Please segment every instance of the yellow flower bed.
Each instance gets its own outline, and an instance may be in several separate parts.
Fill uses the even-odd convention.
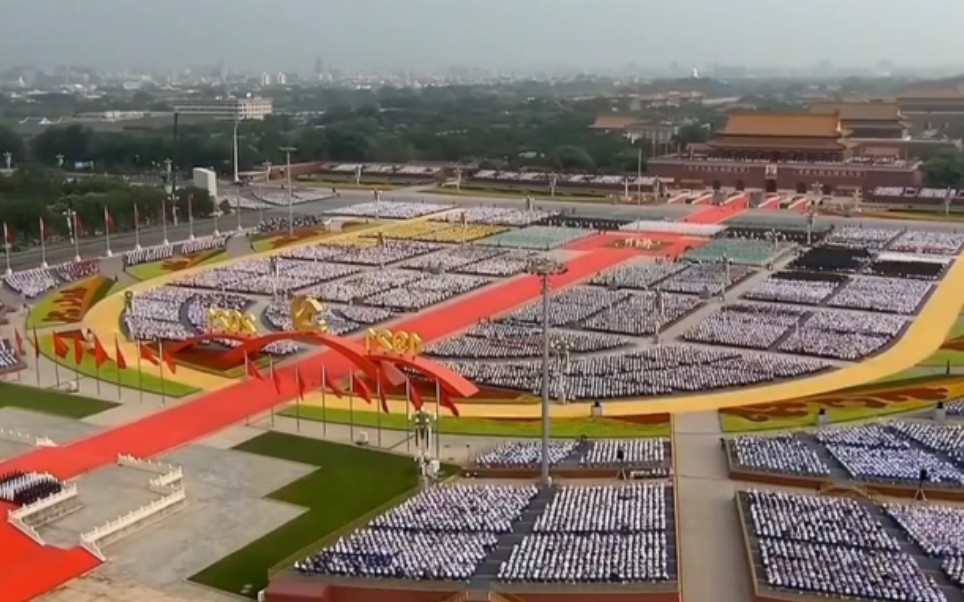
[[[451,242],[472,241],[508,231],[507,226],[481,225],[468,225],[464,228],[458,225],[432,233],[429,237],[423,240],[434,242]]]

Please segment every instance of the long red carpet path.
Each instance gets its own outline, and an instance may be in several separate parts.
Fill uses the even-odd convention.
[[[347,375],[349,363],[335,353],[325,351],[278,369],[282,377],[281,395],[277,394],[272,383],[255,381],[241,382],[140,419],[55,448],[40,448],[0,464],[0,473],[15,469],[49,471],[64,480],[102,466],[113,464],[119,452],[141,457],[151,457],[197,440],[297,396],[294,374],[296,365],[310,389],[320,386],[322,364],[335,379]],[[42,594],[95,567],[99,562],[82,548],[67,550],[39,546],[4,521],[0,525],[0,598],[6,602],[19,602]],[[467,328],[484,318],[510,310],[536,298],[540,293],[540,279],[524,274],[449,304],[399,322],[392,329],[418,333],[427,342]],[[595,248],[567,262],[568,271],[551,279],[553,289],[575,283],[635,256],[635,250],[603,247],[604,235],[581,241],[580,250],[595,243]]]

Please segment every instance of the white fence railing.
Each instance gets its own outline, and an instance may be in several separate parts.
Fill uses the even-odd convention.
[[[176,466],[150,460],[140,458],[127,454],[118,454],[117,459],[117,464],[123,466],[160,474],[166,474],[176,470]]]
[[[180,466],[169,472],[154,478],[149,481],[149,487],[153,490],[163,490],[170,487],[176,488],[181,487],[181,482],[183,478],[183,470]]]
[[[77,498],[78,492],[76,484],[68,484],[59,492],[38,500],[30,504],[23,505],[8,512],[8,516],[16,519],[23,520],[31,515],[52,507],[73,498]]]
[[[171,493],[129,513],[95,528],[88,532],[81,535],[81,541],[94,545],[105,538],[115,534],[136,524],[168,508],[186,500],[186,494],[184,489],[176,489]]]
[[[57,444],[47,437],[38,437],[30,434],[17,431],[0,428],[0,439],[40,447],[55,447]]]
[[[35,529],[20,519],[12,516],[8,512],[8,522],[14,527],[29,537],[41,546],[46,546],[46,543]]]
[[[106,562],[107,559],[106,556],[96,544],[87,541],[81,540],[79,543],[79,545],[102,562]]]

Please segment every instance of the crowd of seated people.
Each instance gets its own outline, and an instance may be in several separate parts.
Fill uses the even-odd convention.
[[[401,505],[375,518],[368,526],[340,539],[335,543],[295,564],[296,570],[303,573],[357,577],[426,580],[467,580],[474,575],[485,558],[495,547],[498,534],[509,532],[537,492],[534,486],[440,485],[427,489]]]
[[[685,269],[687,265],[683,263],[659,262],[637,262],[602,272],[597,275],[591,280],[591,284],[603,285],[614,289],[623,288],[642,290],[650,289],[663,280]]]
[[[887,252],[878,254],[867,268],[866,273],[871,275],[887,277],[907,278],[936,281],[944,275],[951,261],[950,257],[913,255],[902,253]]]
[[[508,560],[499,567],[498,579],[507,582],[586,583],[665,582],[675,577],[672,567],[676,563],[668,541],[672,527],[668,519],[668,508],[672,506],[671,490],[661,483],[653,484],[619,486],[561,487],[536,523],[534,532],[514,547]]]
[[[821,477],[830,475],[830,468],[820,457],[817,452],[802,440],[791,435],[781,435],[777,436],[741,436],[728,440],[728,446],[731,456],[731,461],[735,468],[766,472],[788,473]]]
[[[419,531],[508,533],[537,492],[536,486],[453,485],[431,488],[378,516],[369,525],[374,528],[412,530]]]
[[[133,249],[124,253],[123,259],[125,266],[131,266],[163,260],[173,257],[174,253],[174,245],[170,244],[161,244],[148,247],[143,247],[139,249]]]
[[[339,248],[341,252],[329,258],[332,262],[370,266],[387,265],[448,248],[448,246],[440,243],[402,240],[385,240],[383,244],[377,244],[373,239],[371,243],[363,243],[355,245],[340,245],[336,244],[318,245],[320,249],[329,248]]]
[[[964,233],[953,231],[906,231],[894,240],[887,248],[892,251],[940,255],[956,255],[964,244]]]
[[[808,305],[818,305],[830,298],[847,279],[842,275],[810,272],[785,271],[774,274],[743,295],[747,299]]]
[[[535,325],[515,324],[510,322],[497,321],[481,323],[463,334],[433,342],[425,348],[425,353],[434,357],[489,359],[501,359],[531,357],[540,357],[543,351],[543,340],[541,328]],[[627,345],[631,342],[624,338],[609,335],[563,331],[550,332],[550,346],[554,349],[564,349],[576,353],[594,352],[613,349]]]
[[[742,265],[727,265],[721,261],[713,263],[705,263],[693,265],[661,282],[660,287],[663,291],[700,295],[718,295],[729,288],[745,279],[755,272],[752,268]]]
[[[471,207],[446,214],[442,219],[449,222],[475,224],[521,227],[542,222],[557,213],[540,210],[524,210],[496,207]]]
[[[542,452],[541,441],[504,441],[493,448],[478,455],[475,459],[475,464],[480,467],[490,468],[499,467],[518,467],[539,465],[542,458]],[[549,463],[555,465],[563,462],[576,450],[577,442],[572,440],[553,440],[548,443]]]
[[[341,335],[360,330],[364,327],[388,320],[397,315],[389,309],[363,306],[345,306],[335,308],[329,307],[327,312],[321,320],[327,328],[327,332],[334,335]],[[265,309],[264,316],[266,322],[275,330],[290,331],[294,328],[290,313],[290,303],[270,303]]]
[[[582,228],[554,227],[534,225],[489,237],[484,240],[479,244],[520,249],[545,250],[550,250],[589,236],[593,231]]]
[[[63,489],[62,483],[55,477],[49,473],[25,472],[18,470],[0,474],[0,501],[21,505],[27,505],[50,496],[59,492]]]
[[[73,261],[48,267],[41,267],[13,272],[3,277],[4,284],[10,289],[26,299],[34,299],[47,292],[63,284],[89,277],[97,273],[99,269],[99,264],[97,260],[82,260],[78,262]]]
[[[723,307],[686,331],[682,336],[683,340],[720,345],[758,349],[767,349],[774,345],[783,335],[797,326],[802,317],[806,314],[806,310],[792,306],[767,305],[763,304],[731,304]]]
[[[425,274],[415,271],[389,268],[364,272],[349,278],[321,284],[302,291],[306,295],[327,301],[345,303],[349,303],[370,297],[398,287],[405,286],[426,278]]]
[[[293,229],[296,230],[314,229],[327,224],[330,220],[330,216],[314,214],[303,214],[294,216],[292,221]],[[277,232],[285,232],[289,230],[289,223],[287,217],[272,217],[260,223],[257,228],[259,233],[266,234]]]
[[[579,463],[583,466],[591,467],[612,466],[663,466],[668,462],[667,451],[669,443],[668,439],[652,437],[639,439],[589,441],[588,449]],[[652,476],[662,476],[657,473]],[[669,475],[667,470],[664,474]]]
[[[927,449],[934,451],[946,456],[959,463],[964,464],[964,425],[956,424],[935,424],[931,423],[898,421],[887,425],[896,431]]]
[[[660,395],[753,385],[785,378],[793,378],[823,370],[831,366],[824,361],[770,354],[756,354],[740,350],[700,348],[678,345],[662,345],[654,347],[611,354],[572,359],[557,369],[556,376],[549,382],[552,397],[573,400],[595,400],[611,398]],[[541,389],[541,361],[520,360],[512,363],[493,363],[465,361],[445,361],[446,365],[479,384],[535,393]]]
[[[964,416],[964,399],[959,399],[950,401],[945,404],[946,416],[960,417]]]
[[[615,291],[600,287],[586,286],[574,286],[562,290],[552,295],[550,302],[551,309],[549,319],[550,326],[559,326],[570,325],[586,319],[627,299],[631,294],[627,291]],[[528,304],[508,315],[505,320],[516,323],[542,325],[542,300]]]
[[[277,295],[358,273],[360,268],[340,264],[307,262],[280,258],[257,258],[244,260],[222,267],[211,268],[190,276],[178,279],[172,283],[177,286],[249,293],[264,295]]]
[[[437,253],[418,256],[400,263],[398,267],[418,270],[439,272],[456,271],[460,268],[502,255],[505,251],[497,248],[475,245],[464,245],[447,249]]]
[[[959,587],[964,588],[964,556],[959,556],[946,559],[942,564],[941,567],[944,572],[953,583]]]
[[[512,250],[487,259],[462,266],[455,271],[462,273],[480,276],[507,277],[517,275],[525,271],[534,254],[530,251]]]
[[[218,249],[224,248],[227,244],[230,235],[226,234],[220,234],[216,235],[212,235],[196,237],[195,239],[182,242],[179,253],[183,255],[187,255]]]
[[[897,278],[865,277],[852,278],[827,304],[836,307],[903,314],[915,314],[933,287],[930,282]]]
[[[700,307],[703,302],[697,297],[690,295],[669,294],[658,291],[632,292],[594,315],[571,325],[586,330],[634,336],[647,336],[660,332],[673,323]]]
[[[334,215],[354,217],[365,217],[389,219],[411,219],[452,209],[453,205],[448,205],[420,202],[378,201],[358,204],[324,211],[326,215]]]
[[[207,330],[207,322],[206,309],[213,308],[236,310],[244,310],[252,303],[250,299],[240,295],[170,286],[164,286],[133,294],[129,308],[123,312],[124,323],[129,336],[136,340],[185,340]]]
[[[413,281],[365,298],[365,303],[378,307],[384,307],[399,311],[417,311],[432,305],[437,304],[489,284],[490,280],[480,277],[461,274],[439,274]]]
[[[690,249],[683,254],[684,259],[697,262],[717,262],[728,260],[734,263],[762,266],[772,261],[789,249],[793,245],[780,241],[768,241],[755,239],[725,238],[713,239],[709,244]]]
[[[877,228],[858,226],[846,226],[833,230],[823,241],[825,245],[849,248],[871,250],[881,250],[888,247],[898,236],[902,234],[902,230]]]
[[[855,500],[840,498],[822,498],[784,493],[751,491],[741,494],[741,504],[749,508],[760,561],[764,570],[759,576],[765,585],[772,588],[814,595],[901,602],[946,602],[947,598],[938,585],[897,542],[870,513]]]
[[[927,555],[937,558],[956,557],[964,557],[964,509],[957,507],[929,505],[886,504],[884,509],[908,534]]]
[[[9,340],[4,338],[5,339],[0,339],[0,370],[8,370],[21,365],[21,361],[16,350]]]
[[[812,314],[810,318],[792,332],[778,347],[782,351],[852,361],[856,361],[876,352],[891,342],[909,324],[906,318],[890,315],[855,312],[820,311]]]

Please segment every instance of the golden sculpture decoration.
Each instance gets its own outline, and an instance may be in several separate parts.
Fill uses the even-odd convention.
[[[256,318],[251,314],[246,314],[238,310],[233,310],[217,308],[208,308],[206,312],[207,325],[209,332],[236,335],[252,335],[257,333]]]
[[[366,349],[370,352],[375,351],[405,355],[419,355],[422,351],[423,342],[419,334],[400,331],[396,332],[386,329],[368,329],[365,338]]]
[[[303,295],[298,295],[292,298],[290,306],[290,312],[294,330],[300,332],[327,332],[328,328],[327,324],[324,318],[327,312],[327,308],[324,304],[313,298]]]

